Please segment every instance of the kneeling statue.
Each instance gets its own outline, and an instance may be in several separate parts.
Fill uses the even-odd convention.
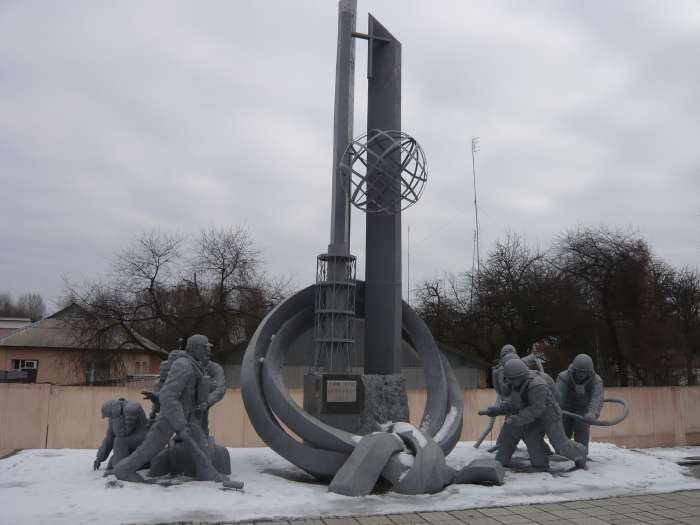
[[[107,472],[111,471],[114,465],[132,453],[144,440],[148,431],[148,422],[144,411],[140,403],[120,398],[107,401],[101,407],[102,418],[109,418],[106,434],[101,445],[98,450],[96,458],[93,464],[93,469],[98,470],[101,464],[112,454],[107,465]]]

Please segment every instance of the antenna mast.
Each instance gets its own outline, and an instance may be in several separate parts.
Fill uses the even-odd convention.
[[[480,149],[479,138],[475,137],[471,139],[472,162],[473,182],[474,200],[475,226],[473,248],[472,275],[473,274],[476,267],[476,276],[477,280],[480,273],[480,261],[479,222],[476,181],[475,156]],[[474,277],[472,277],[472,294],[473,290]]]

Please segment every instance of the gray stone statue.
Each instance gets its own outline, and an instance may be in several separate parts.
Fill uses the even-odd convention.
[[[209,411],[212,406],[220,401],[224,397],[226,390],[225,376],[223,367],[217,363],[208,359],[204,367],[206,379],[208,382],[208,386],[204,385],[208,390],[208,394],[202,395],[202,387],[200,387],[200,394],[202,398],[206,397],[206,403],[199,404],[197,408],[201,416],[203,429],[206,435],[209,435]],[[175,350],[170,353],[168,359],[161,364],[158,380],[154,386],[153,392],[143,392],[154,404],[153,417],[159,412],[160,408],[159,395],[160,391],[166,380],[172,364],[179,358],[185,356],[186,352],[179,350]]]
[[[587,455],[585,447],[567,438],[564,432],[561,410],[555,398],[553,390],[546,380],[536,371],[529,370],[526,364],[519,359],[511,359],[504,364],[504,380],[510,391],[506,400],[480,413],[488,416],[507,415],[506,423],[500,437],[500,445],[495,459],[505,466],[509,466],[520,439],[525,441],[533,470],[549,470],[549,454],[543,438],[547,436],[556,453],[572,460],[580,468],[585,467]]]
[[[116,463],[125,458],[139,446],[144,440],[148,431],[148,421],[140,403],[121,398],[107,401],[102,405],[101,413],[103,418],[109,418],[106,434],[101,445],[98,450],[96,458],[93,464],[93,469],[97,470],[102,463],[112,454],[107,465],[107,471],[111,470]]]
[[[510,393],[510,387],[506,383],[504,376],[504,368],[505,364],[512,359],[518,359],[519,357],[514,346],[506,343],[501,349],[499,355],[499,360],[496,365],[492,369],[492,383],[497,395],[496,405],[500,405],[506,401]],[[544,372],[540,359],[531,353],[521,359],[524,364],[530,369],[534,368],[537,374],[546,381],[548,386],[558,401],[558,393],[555,387],[555,382],[549,375]],[[475,443],[475,448],[478,448],[486,437],[492,430],[495,422],[496,416],[490,416],[489,423]],[[488,452],[494,452],[499,448],[501,440],[501,435],[504,431],[507,434],[514,432],[510,425],[506,422],[499,433],[496,443]],[[550,455],[552,452],[548,445],[543,442],[542,446],[546,447]]]
[[[209,381],[206,377],[206,370],[210,357],[210,345],[205,335],[194,335],[187,339],[185,351],[173,359],[158,395],[160,410],[144,441],[131,455],[115,464],[114,473],[118,479],[128,481],[144,481],[137,471],[158,455],[170,440],[173,434],[177,434],[194,463],[196,478],[203,480],[228,481],[226,477],[218,472],[212,464],[209,441],[203,431],[201,422],[202,412],[208,405]]]
[[[577,414],[589,421],[596,421],[600,415],[603,406],[604,388],[602,379],[595,372],[593,362],[590,356],[586,354],[579,354],[574,359],[569,368],[558,375],[556,383],[560,405],[563,410]],[[577,442],[588,448],[590,437],[590,424],[585,421],[564,415],[563,422],[565,432],[568,437],[572,437]]]
[[[206,451],[218,473],[229,475],[231,471],[230,456],[226,448],[216,444],[209,432],[209,409],[223,398],[226,390],[224,370],[219,364],[209,360],[204,367],[204,374],[198,386],[197,398],[206,401],[197,404],[192,424],[198,424],[206,438],[207,444]],[[175,435],[170,441],[167,447],[158,454],[151,462],[149,475],[155,476],[184,474],[190,476],[196,476],[196,464],[179,436]],[[167,379],[171,367],[177,359],[184,356],[187,352],[173,351],[167,360],[161,364],[159,380],[154,387],[154,391],[145,393],[154,402],[154,413],[159,412],[159,394]]]

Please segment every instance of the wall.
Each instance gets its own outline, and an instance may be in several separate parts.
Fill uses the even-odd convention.
[[[29,448],[98,448],[107,425],[100,417],[100,407],[105,400],[122,397],[141,402],[140,388],[106,387],[65,387],[42,384],[0,384],[0,449]],[[700,387],[606,388],[606,397],[622,397],[630,401],[631,415],[622,423],[614,427],[594,427],[594,440],[611,442],[628,447],[643,447],[689,445],[700,445]],[[216,405],[211,414],[211,430],[218,442],[230,447],[247,447],[264,446],[247,419],[239,389],[230,389],[220,403]],[[477,410],[494,403],[495,391],[488,389],[470,389],[464,391],[464,416],[463,440],[475,440],[489,419],[477,415]],[[412,421],[415,425],[422,414],[425,403],[425,392],[411,389],[408,394]],[[290,392],[298,404],[302,403],[302,390],[296,389]],[[611,418],[618,406],[612,406],[603,413],[604,418]],[[495,439],[502,417],[492,434]],[[150,410],[149,403],[143,402],[146,413]]]

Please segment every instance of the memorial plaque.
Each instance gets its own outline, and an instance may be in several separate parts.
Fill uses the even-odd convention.
[[[326,402],[335,403],[340,402],[349,403],[353,403],[357,401],[357,380],[330,380],[326,382]]]
[[[339,374],[323,374],[322,385],[322,413],[359,413],[364,408],[364,385],[359,375]]]

